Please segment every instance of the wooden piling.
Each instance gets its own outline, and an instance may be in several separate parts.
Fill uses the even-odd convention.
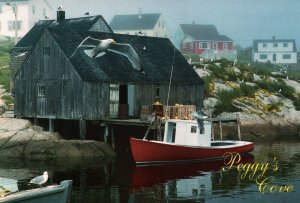
[[[53,119],[49,119],[49,132],[54,132],[54,126]]]
[[[86,120],[79,120],[79,130],[80,138],[83,140],[85,140],[86,134]]]
[[[223,138],[222,131],[222,122],[220,118],[219,122],[220,134],[220,140],[224,140],[223,139],[222,136]]]
[[[237,127],[238,137],[241,142],[241,138],[240,125],[240,121],[239,114],[237,114]]]

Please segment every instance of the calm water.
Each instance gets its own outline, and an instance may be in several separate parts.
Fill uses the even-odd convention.
[[[41,162],[28,162],[20,160],[0,160],[0,177],[19,179],[19,189],[28,188],[27,183],[31,178],[40,174],[45,170],[48,170],[50,177],[49,184],[54,183],[58,183],[62,180],[67,179],[73,179],[73,189],[72,202],[94,203],[103,202],[111,203],[118,202],[141,203],[166,202],[271,202],[298,202],[300,197],[300,143],[276,142],[271,143],[256,143],[255,150],[251,156],[242,159],[240,163],[247,164],[251,164],[246,177],[243,176],[247,168],[245,167],[239,170],[235,167],[231,168],[227,167],[224,171],[220,170],[224,164],[224,160],[211,162],[200,162],[196,163],[143,167],[135,167],[130,159],[126,150],[114,160],[68,160]],[[270,181],[265,188],[265,193],[259,192],[259,187],[255,180],[264,170],[266,169],[264,176]],[[275,189],[274,185],[289,186],[294,188],[292,192],[270,192],[270,186]],[[269,164],[267,168],[258,163]],[[253,172],[257,165],[257,170],[254,175]],[[277,159],[279,164],[274,164]]]

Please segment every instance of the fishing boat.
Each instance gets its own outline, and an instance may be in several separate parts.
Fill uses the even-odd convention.
[[[212,126],[212,122],[205,116],[194,112],[193,116],[194,120],[188,120],[172,119],[166,120],[164,128],[164,134],[162,141],[154,140],[149,140],[146,136],[142,139],[130,137],[130,142],[133,158],[136,164],[147,164],[171,162],[177,162],[194,161],[206,159],[222,159],[223,155],[229,152],[243,154],[253,151],[255,145],[251,142],[236,140],[212,140],[211,136]]]
[[[72,185],[72,180],[66,180],[61,182],[60,185],[51,185],[44,187],[31,189],[20,191],[18,191],[17,180],[2,178],[0,178],[0,203],[12,203],[16,202],[21,203],[42,203],[40,202],[47,203],[65,203],[69,201],[71,193]]]

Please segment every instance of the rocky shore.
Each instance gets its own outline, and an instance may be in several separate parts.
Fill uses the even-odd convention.
[[[0,118],[0,157],[21,158],[32,160],[42,160],[78,158],[101,158],[114,157],[115,153],[109,144],[101,142],[89,140],[66,140],[56,133],[45,132],[39,127],[33,125],[27,120],[11,118]]]

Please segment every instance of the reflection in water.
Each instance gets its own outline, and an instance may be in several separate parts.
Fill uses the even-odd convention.
[[[49,180],[47,184],[58,183],[62,180],[68,179],[72,179],[74,188],[72,198],[72,203],[110,203],[127,202],[131,203],[176,202],[251,202],[297,202],[300,189],[300,152],[299,143],[265,143],[261,144],[256,144],[253,155],[242,159],[246,163],[272,163],[275,156],[279,162],[279,171],[268,171],[267,175],[274,184],[283,185],[292,184],[295,191],[290,193],[269,193],[261,194],[255,181],[247,179],[241,179],[241,171],[234,169],[224,172],[219,172],[223,164],[223,160],[178,164],[173,164],[142,167],[135,167],[130,160],[123,155],[114,160],[64,160],[41,162],[32,162],[20,160],[5,159],[0,160],[0,176],[10,178],[19,179],[19,189],[26,189],[30,179],[40,174],[46,170],[49,172]]]

